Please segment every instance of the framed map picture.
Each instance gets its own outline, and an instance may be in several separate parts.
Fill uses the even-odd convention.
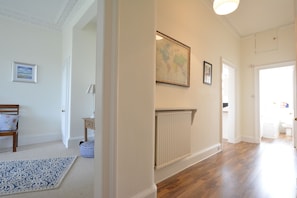
[[[188,87],[190,86],[190,47],[162,33],[158,31],[156,33],[156,82],[160,83],[164,83]]]

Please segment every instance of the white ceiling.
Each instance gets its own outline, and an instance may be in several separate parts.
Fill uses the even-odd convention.
[[[224,17],[240,36],[245,36],[259,32],[267,30],[276,28],[294,23],[295,17],[295,7],[294,0],[241,0],[238,8],[235,12],[225,16]]]
[[[294,9],[294,0],[241,0],[239,7],[234,13],[224,16],[220,16],[237,32],[239,36],[245,36],[259,32],[283,26],[294,23],[295,16]],[[49,27],[58,30],[62,27],[70,13],[79,0],[0,0],[0,15],[28,22],[35,24]],[[213,0],[203,0],[211,7]]]
[[[241,0],[238,9],[234,12],[228,15],[218,16],[230,25],[233,29],[239,36],[243,37],[260,32],[273,29],[276,29],[283,26],[294,24],[295,16],[295,0]],[[213,10],[212,6],[213,0],[203,0],[210,9]]]
[[[58,30],[62,27],[76,4],[77,4],[78,0],[0,0],[0,15],[11,18],[38,25],[45,26],[49,28]]]

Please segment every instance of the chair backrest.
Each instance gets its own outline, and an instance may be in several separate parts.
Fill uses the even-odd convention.
[[[17,104],[0,104],[0,113],[4,114],[15,115],[19,115],[19,105]]]
[[[0,114],[18,115],[19,115],[19,105],[17,104],[0,104]],[[18,122],[17,120],[16,129],[17,131],[18,129]]]

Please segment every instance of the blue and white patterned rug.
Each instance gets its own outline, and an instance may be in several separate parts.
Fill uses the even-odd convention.
[[[11,194],[27,192],[43,190],[53,189],[58,187],[76,159],[76,155],[71,157],[61,157],[45,159],[31,160],[0,161],[0,195],[7,195]]]

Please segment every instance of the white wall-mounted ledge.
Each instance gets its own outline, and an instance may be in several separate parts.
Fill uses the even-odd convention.
[[[198,109],[192,108],[179,107],[175,107],[173,108],[157,108],[155,109],[156,115],[156,117],[158,113],[166,112],[170,112],[183,111],[191,111],[192,113],[192,120],[191,120],[193,124],[194,117],[197,110]]]
[[[156,108],[155,110],[156,112],[169,111],[191,111],[194,112],[192,111],[196,112],[198,110],[194,108],[177,107],[173,107],[175,108]]]

